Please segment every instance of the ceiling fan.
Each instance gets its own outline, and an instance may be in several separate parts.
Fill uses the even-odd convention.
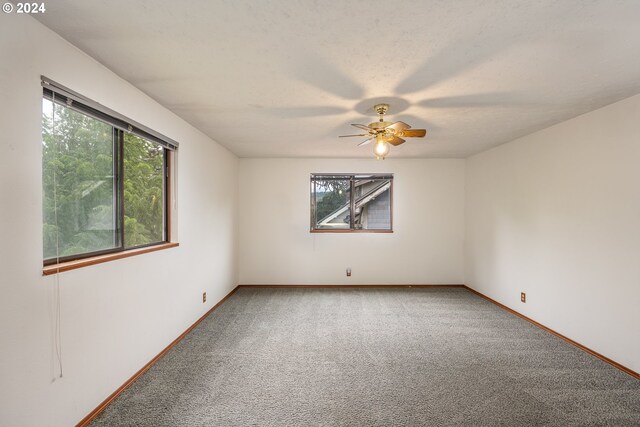
[[[354,124],[350,125],[367,132],[360,134],[339,136],[340,138],[345,137],[367,136],[369,138],[357,145],[359,146],[366,145],[375,139],[374,149],[374,153],[377,159],[384,159],[390,150],[390,145],[397,146],[405,142],[405,137],[423,137],[427,134],[425,129],[411,129],[411,126],[401,121],[392,123],[384,120],[384,115],[389,109],[389,104],[376,104],[373,109],[379,114],[379,120],[368,125]]]

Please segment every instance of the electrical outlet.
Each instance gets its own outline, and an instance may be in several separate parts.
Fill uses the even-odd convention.
[[[346,271],[346,276],[349,277],[351,276],[351,268],[347,268]]]
[[[521,301],[522,303],[526,303],[526,294],[525,292],[521,292]]]
[[[206,301],[206,292],[203,292],[202,297],[202,302],[205,303]]]

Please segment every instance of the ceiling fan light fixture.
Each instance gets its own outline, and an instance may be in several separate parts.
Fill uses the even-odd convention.
[[[384,160],[390,150],[390,144],[386,140],[383,135],[378,135],[375,142],[374,147],[374,154],[377,160]]]
[[[382,160],[386,157],[390,150],[390,145],[398,146],[404,143],[406,137],[423,137],[427,134],[425,129],[413,129],[408,124],[401,121],[393,122],[384,121],[384,115],[388,110],[389,104],[376,104],[373,109],[379,114],[379,120],[368,125],[356,124],[350,124],[364,132],[367,132],[355,135],[341,135],[340,138],[345,137],[360,137],[365,136],[369,137],[364,141],[357,145],[362,146],[373,142],[373,151],[376,159]]]

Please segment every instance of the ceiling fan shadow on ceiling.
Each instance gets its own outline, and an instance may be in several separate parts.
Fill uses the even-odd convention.
[[[379,120],[368,125],[356,124],[351,125],[366,132],[366,133],[351,135],[342,135],[338,138],[365,136],[368,138],[357,146],[367,145],[374,140],[374,145],[373,149],[376,159],[382,160],[386,157],[390,150],[390,145],[397,146],[405,142],[403,138],[412,137],[423,137],[427,134],[425,129],[413,129],[407,124],[401,121],[392,123],[384,120],[384,116],[389,108],[389,104],[376,104],[373,109],[379,114]]]

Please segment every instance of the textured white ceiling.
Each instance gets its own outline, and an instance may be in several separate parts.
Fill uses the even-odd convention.
[[[361,138],[337,139],[338,135],[356,133],[349,123],[368,123],[376,118],[371,107],[380,100],[390,103],[389,121],[401,120],[429,131],[426,139],[410,139],[404,145],[392,149],[390,157],[464,157],[640,92],[640,0],[469,1],[317,1],[311,0],[123,1],[58,0],[47,3],[47,13],[37,16],[40,21],[241,157],[371,157],[371,146],[356,147]]]

